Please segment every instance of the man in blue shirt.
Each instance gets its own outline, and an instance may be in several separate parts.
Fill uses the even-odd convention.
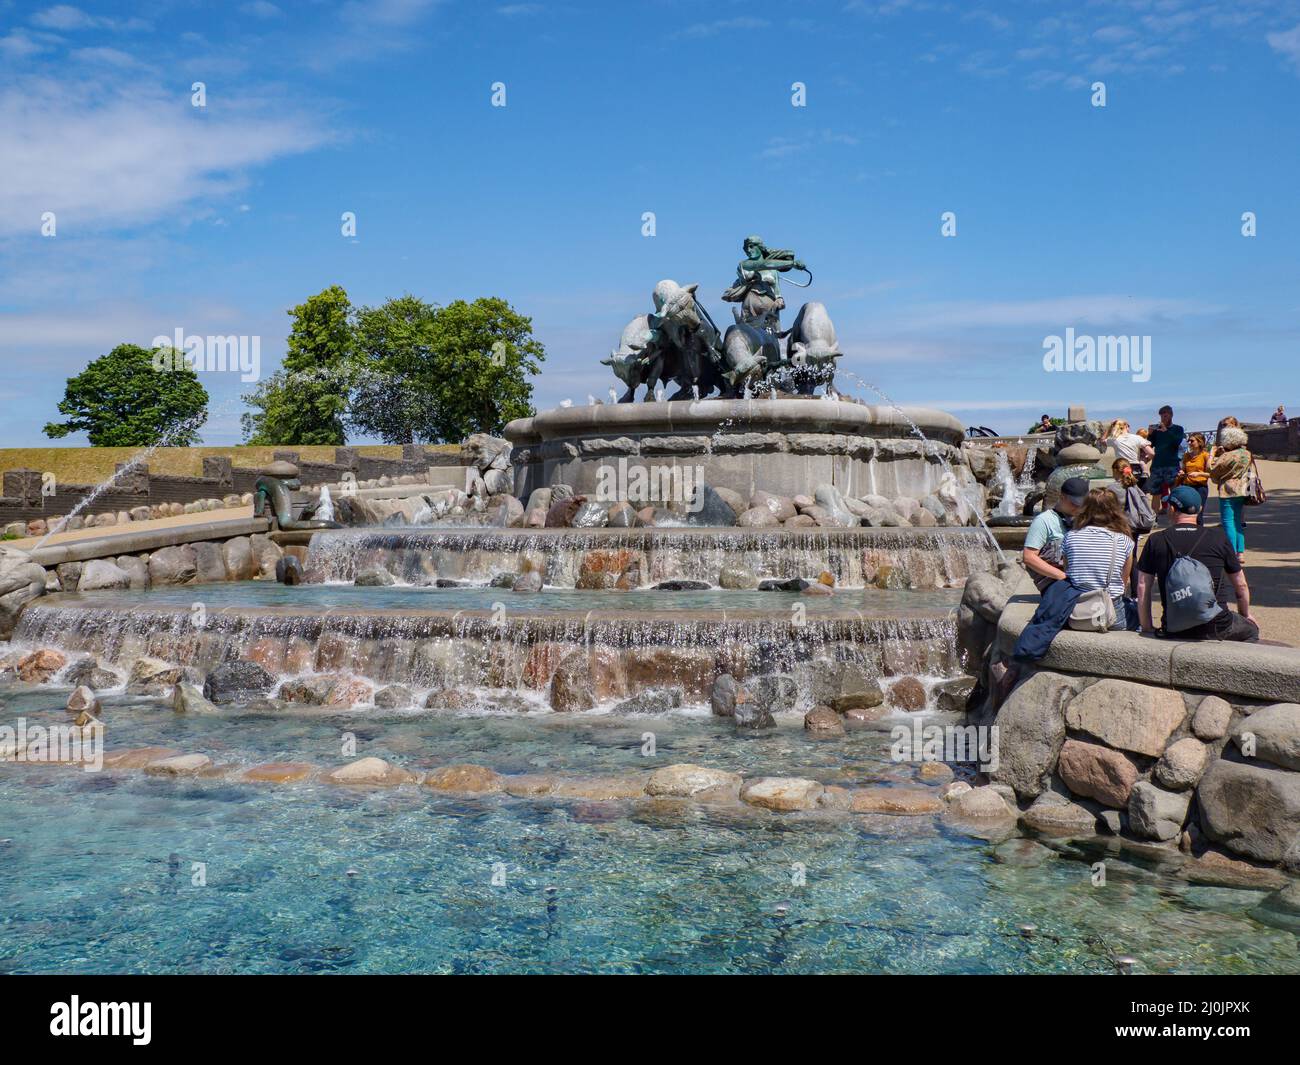
[[[1022,557],[1026,568],[1040,593],[1056,581],[1065,579],[1061,547],[1072,518],[1078,511],[1089,491],[1087,479],[1073,476],[1062,483],[1060,497],[1054,508],[1040,512],[1033,520],[1026,533]]]
[[[1184,427],[1173,423],[1173,408],[1167,405],[1159,409],[1159,422],[1149,427],[1148,440],[1154,451],[1147,488],[1152,497],[1152,507],[1160,514],[1167,513],[1167,499],[1177,477],[1180,466],[1180,448],[1185,436]]]

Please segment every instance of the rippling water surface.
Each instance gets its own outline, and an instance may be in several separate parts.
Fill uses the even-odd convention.
[[[994,860],[991,844],[928,818],[786,815],[649,800],[610,803],[444,798],[416,788],[356,792],[315,783],[276,787],[220,779],[164,780],[133,773],[86,773],[69,767],[0,766],[0,971],[171,972],[1109,972],[1111,954],[1132,953],[1146,972],[1300,972],[1296,935],[1251,919],[1262,892],[1196,887],[1116,859],[1108,864],[1108,887],[1092,888],[1087,864],[1056,856],[1031,869]],[[743,738],[700,711],[634,718],[603,715],[279,714],[178,717],[161,702],[120,697],[105,705],[109,748],[161,743],[236,766],[283,758],[341,765],[345,734],[355,734],[358,755],[375,754],[412,769],[472,760],[505,772],[624,773],[687,760],[746,773],[802,773],[846,786],[906,779],[911,771],[887,760],[888,730],[852,732],[841,742],[810,741],[792,718],[772,733]],[[66,721],[66,690],[0,689],[0,724]],[[655,757],[642,756],[646,733],[654,733]],[[1040,929],[1030,940],[1015,931],[1027,921]]]

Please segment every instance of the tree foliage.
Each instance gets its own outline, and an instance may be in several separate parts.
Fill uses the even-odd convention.
[[[391,443],[460,441],[475,431],[499,435],[507,421],[532,414],[532,387],[526,375],[538,373],[546,352],[531,333],[531,319],[514,311],[504,299],[485,298],[438,307],[406,294],[375,308],[362,308],[357,315],[356,339],[357,365],[349,423],[359,431]]]
[[[95,359],[81,373],[67,380],[65,395],[57,409],[67,420],[48,423],[43,430],[49,438],[61,438],[73,432],[86,431],[91,446],[191,446],[199,441],[199,430],[207,417],[208,394],[182,354],[169,352],[165,359],[155,359],[156,352],[131,344],[121,344],[105,355]]]
[[[473,432],[500,433],[507,421],[532,414],[530,374],[538,373],[546,352],[532,335],[530,319],[515,312],[504,299],[486,298],[440,307],[408,294],[374,307],[353,308],[344,289],[333,285],[290,312],[295,320],[282,369],[243,398],[255,408],[241,419],[249,444],[343,444],[348,431],[394,443],[431,443],[461,440]]]
[[[246,440],[250,444],[341,445],[346,442],[344,418],[347,407],[353,348],[353,309],[345,289],[332,285],[288,312],[293,319],[282,368],[242,398],[255,409],[240,417]]]

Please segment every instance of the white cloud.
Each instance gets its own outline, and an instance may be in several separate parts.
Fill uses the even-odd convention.
[[[42,212],[56,212],[60,235],[87,230],[116,229],[154,220],[241,187],[245,169],[319,146],[330,138],[315,120],[293,112],[273,112],[255,100],[228,100],[208,114],[190,108],[188,94],[143,86],[136,77],[115,87],[101,80],[95,93],[82,80],[27,77],[0,87],[0,235],[37,234]]]
[[[1094,295],[1023,301],[961,301],[936,304],[918,309],[912,325],[964,328],[1037,326],[1064,327],[1072,325],[1132,325],[1216,313],[1222,309],[1187,300],[1106,295]]]
[[[1295,66],[1300,73],[1300,23],[1293,28],[1288,31],[1269,33],[1266,39],[1270,47]]]

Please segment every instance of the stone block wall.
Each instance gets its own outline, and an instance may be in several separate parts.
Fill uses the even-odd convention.
[[[992,717],[999,730],[999,765],[990,778],[1013,789],[1026,827],[1055,835],[1065,825],[1072,831],[1123,836],[1196,854],[1213,845],[1243,860],[1300,872],[1300,705],[1224,698],[1211,692],[1185,691],[1135,681],[1030,669]]]

